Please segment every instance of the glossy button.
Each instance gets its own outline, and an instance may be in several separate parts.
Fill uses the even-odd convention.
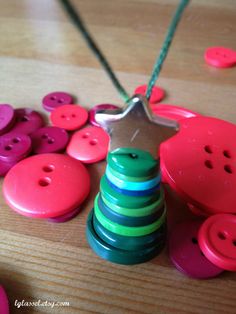
[[[67,144],[69,140],[69,137],[67,131],[61,128],[55,127],[45,127],[39,129],[33,133],[32,132],[31,136],[33,147],[33,151],[35,154],[48,153],[54,153],[63,151],[66,147]]]
[[[92,127],[88,127],[78,131],[73,134],[68,146],[67,147],[67,151],[68,155],[85,163],[92,163],[100,161],[106,158],[108,150],[110,138],[109,136],[102,128],[93,126]]]
[[[182,223],[176,225],[171,232],[169,240],[169,254],[172,261],[176,268],[183,273],[190,277],[198,279],[205,279],[215,277],[220,274],[223,270],[213,264],[204,256],[199,247],[198,242],[198,232],[201,225],[203,221],[186,221]]]
[[[104,110],[110,110],[119,109],[119,107],[115,105],[109,104],[99,104],[101,105],[97,105],[93,107],[93,108],[89,110],[89,122],[93,125],[98,127],[100,126],[98,122],[95,119],[95,115],[97,111]]]
[[[209,47],[205,52],[205,59],[206,63],[212,66],[221,68],[225,68],[230,67],[236,64],[236,51],[233,50],[228,48],[222,47]]]
[[[165,96],[165,91],[161,88],[157,86],[154,86],[152,90],[151,96],[149,101],[151,105],[152,104],[155,104],[161,101]],[[147,87],[147,85],[141,85],[135,89],[134,94],[140,94],[144,96],[146,95]]]
[[[177,121],[179,121],[182,119],[194,117],[199,116],[201,115],[197,113],[188,109],[182,107],[166,104],[158,104],[156,105],[152,105],[151,107],[153,114],[159,116],[169,119]]]
[[[5,291],[1,285],[0,287],[0,313],[3,314],[9,314],[9,304],[7,296]]]
[[[0,135],[4,134],[5,133],[12,127],[15,120],[15,114],[14,110],[12,106],[7,104],[0,104]]]
[[[12,133],[20,133],[28,135],[32,133],[43,126],[44,125],[44,121],[42,116],[37,112],[29,108],[20,108],[22,109],[17,109],[15,110],[16,118],[16,122],[14,126],[10,131]]]
[[[13,133],[6,133],[6,134],[0,137],[0,160],[7,162],[10,162],[17,161],[25,157],[30,153],[32,144],[31,145],[31,140],[29,136],[28,135]]]
[[[217,266],[230,271],[236,271],[236,216],[229,214],[218,214],[207,218],[201,227],[199,233],[199,244],[203,252],[208,259]]]
[[[50,113],[50,119],[53,125],[70,131],[78,129],[83,126],[86,122],[88,118],[88,112],[82,107],[78,105],[65,105],[58,107]]]
[[[60,106],[73,103],[73,99],[71,95],[67,93],[63,92],[53,92],[48,94],[43,98],[42,103],[44,109],[50,112],[54,110],[56,108]]]
[[[3,185],[3,192],[6,202],[16,211],[23,215],[32,217],[43,218],[57,217],[65,214],[77,208],[86,198],[90,190],[90,180],[88,172],[82,163],[68,156],[59,154],[39,154],[23,160],[12,168],[5,177]]]
[[[109,167],[113,168],[116,171],[128,176],[141,177],[151,175],[158,171],[159,164],[152,156],[149,152],[144,151],[140,149],[130,148],[119,148],[108,153],[108,161]]]

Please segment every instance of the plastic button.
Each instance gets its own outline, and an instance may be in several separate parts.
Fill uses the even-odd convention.
[[[218,214],[207,218],[201,227],[199,233],[199,244],[203,252],[208,259],[217,266],[230,271],[236,271],[236,216],[228,214]]]
[[[63,92],[52,92],[45,96],[44,97],[42,101],[43,108],[48,111],[50,112],[57,108],[58,107],[63,106],[61,105],[71,104],[73,103],[73,99],[71,95],[67,93]]]
[[[1,285],[0,287],[0,306],[1,314],[9,314],[9,304],[7,296],[5,291]]]
[[[7,162],[13,162],[18,161],[26,157],[30,153],[32,145],[30,137],[28,135],[13,133],[6,133],[6,134],[0,137],[0,160]]]
[[[88,118],[88,112],[82,107],[78,105],[65,105],[58,107],[50,113],[50,119],[53,125],[71,131],[76,130],[82,127],[86,122]]]
[[[7,104],[1,104],[0,107],[0,135],[4,134],[5,133],[13,126],[15,119],[15,112],[12,106]]]
[[[198,232],[201,225],[203,221],[186,221],[176,225],[171,232],[169,240],[169,254],[172,261],[176,268],[181,272],[185,274],[190,277],[198,279],[205,279],[215,277],[224,271],[220,268],[211,263],[202,253],[198,244]]]
[[[158,104],[156,105],[152,105],[151,107],[153,114],[159,116],[169,119],[177,121],[180,121],[181,119],[190,118],[198,116],[200,116],[201,115],[197,113],[188,109],[182,107],[166,104]]]
[[[165,91],[161,88],[157,86],[154,86],[152,90],[151,96],[149,100],[150,104],[155,104],[161,101],[165,96]],[[146,95],[147,87],[147,85],[141,85],[135,89],[134,94],[140,94],[144,96]]]
[[[69,221],[74,218],[80,213],[81,209],[80,207],[78,208],[77,208],[63,215],[57,217],[49,218],[48,219],[49,222],[56,223],[63,223]]]
[[[33,133],[32,132],[31,136],[33,147],[33,151],[35,154],[50,153],[54,153],[63,151],[66,147],[69,140],[69,137],[67,131],[63,129],[56,127],[45,127],[39,129]]]
[[[92,127],[88,127],[78,131],[74,133],[68,145],[67,150],[68,155],[85,163],[92,163],[100,161],[106,158],[108,150],[110,138],[109,136],[102,128],[93,126]]]
[[[93,107],[93,108],[89,110],[89,122],[93,125],[99,127],[100,125],[95,119],[95,115],[97,111],[104,110],[110,110],[119,109],[119,107],[115,105],[109,104],[99,104],[101,105],[97,105]]]
[[[212,66],[222,68],[226,68],[231,67],[236,64],[236,51],[233,50],[228,48],[222,47],[209,47],[205,52],[205,59],[206,63]]]
[[[3,191],[6,202],[16,211],[23,215],[32,217],[43,218],[57,217],[70,212],[79,206],[86,198],[90,190],[90,180],[88,172],[82,163],[68,156],[59,154],[39,154],[23,160],[12,168],[5,177],[3,185]]]

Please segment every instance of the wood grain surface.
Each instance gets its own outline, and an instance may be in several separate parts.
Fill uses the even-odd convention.
[[[178,272],[170,263],[166,248],[158,257],[147,263],[136,266],[121,266],[109,263],[98,258],[89,248],[85,238],[85,224],[87,215],[93,204],[93,199],[99,188],[99,179],[105,167],[105,162],[88,166],[93,184],[89,199],[86,202],[80,215],[72,221],[62,224],[53,224],[40,220],[26,218],[12,211],[0,196],[0,282],[6,288],[11,304],[11,313],[193,313],[236,313],[236,274],[227,272],[215,279],[203,281],[189,279]],[[100,66],[64,13],[56,0],[0,0],[0,103],[9,103],[16,107],[31,107],[43,112],[40,99],[49,92],[56,90],[68,91],[78,98],[78,102],[87,108],[99,103],[113,103],[122,106],[122,102]],[[216,45],[230,47],[236,50],[236,0],[192,0],[180,24],[158,82],[167,92],[167,96],[163,103],[170,103],[186,107],[204,114],[222,118],[236,123],[235,105],[236,93],[236,68],[221,70],[210,67],[205,64],[203,57],[204,52],[207,47]],[[172,14],[178,2],[173,0],[75,0],[73,2],[80,10],[92,33],[115,69],[124,86],[131,94],[136,86],[147,82],[155,59],[161,46]],[[169,191],[168,212],[170,226],[191,216],[187,208],[173,193]],[[15,300],[70,302],[70,307],[35,307],[18,309],[14,306]]]

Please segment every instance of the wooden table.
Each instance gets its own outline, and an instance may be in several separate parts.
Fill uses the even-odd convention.
[[[99,188],[99,178],[105,167],[105,163],[88,166],[93,182],[92,191],[80,215],[70,222],[63,224],[53,224],[40,220],[25,218],[10,210],[1,196],[0,227],[0,281],[5,287],[10,299],[12,313],[19,313],[14,305],[15,300],[35,301],[40,300],[70,302],[70,307],[50,308],[46,307],[22,308],[20,313],[157,313],[235,313],[236,302],[235,293],[236,285],[234,273],[226,272],[216,279],[203,281],[189,279],[177,271],[170,263],[166,249],[156,258],[148,263],[129,267],[112,264],[98,258],[88,246],[85,237],[85,225],[87,214],[92,207],[94,197]],[[56,90],[65,90],[77,96],[80,104],[88,108],[99,103],[114,103],[122,106],[122,102],[102,69],[60,7],[56,0],[0,0],[0,93],[0,103],[9,103],[17,107],[31,107],[41,111],[41,98],[49,92]],[[206,65],[203,58],[204,51],[208,46],[220,45],[236,49],[236,2],[232,0],[197,0],[191,2],[184,15],[158,82],[168,92],[164,102],[183,106],[204,114],[222,118],[236,123],[235,107],[236,91],[236,68],[221,70]],[[124,86],[132,93],[136,86],[147,82],[155,59],[161,46],[172,14],[178,2],[177,0],[121,0],[117,1],[101,0],[75,0],[92,33],[110,61]],[[186,207],[175,195],[171,194],[170,198],[174,204],[169,210],[169,223],[180,221],[191,215]]]

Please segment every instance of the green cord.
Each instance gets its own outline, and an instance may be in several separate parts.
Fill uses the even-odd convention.
[[[156,60],[151,77],[149,81],[146,94],[146,97],[149,101],[150,95],[151,97],[152,90],[159,75],[163,64],[168,52],[171,43],[178,24],[185,8],[189,2],[189,0],[182,0],[177,8],[174,16],[169,27],[167,34],[160,52],[159,56]]]
[[[76,11],[72,5],[69,0],[59,0],[64,7],[69,16],[75,25],[80,31],[87,43],[89,47],[93,52],[103,67],[110,78],[114,86],[115,86],[123,100],[126,102],[131,98],[122,86],[119,81],[104,55],[103,54],[86,28],[78,12],[76,12]]]

